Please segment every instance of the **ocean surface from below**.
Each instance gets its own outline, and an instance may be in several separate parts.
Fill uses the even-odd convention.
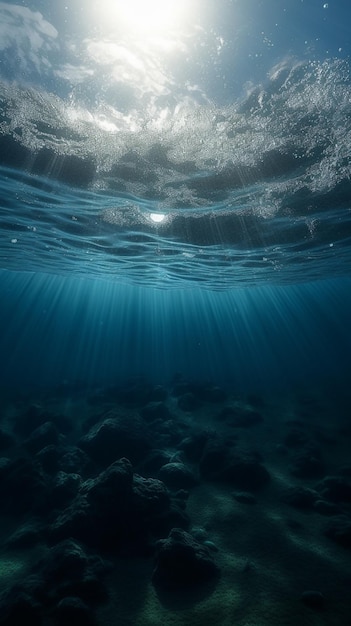
[[[272,70],[267,84],[253,88],[245,98],[231,105],[195,104],[186,100],[143,119],[140,112],[119,119],[109,110],[89,113],[48,92],[5,82],[0,83],[0,182],[2,193],[0,212],[0,268],[10,270],[43,271],[60,275],[75,274],[166,288],[196,286],[211,290],[267,284],[290,284],[348,275],[351,264],[350,155],[349,150],[351,131],[349,69],[347,61],[333,59],[301,63],[287,62]]]

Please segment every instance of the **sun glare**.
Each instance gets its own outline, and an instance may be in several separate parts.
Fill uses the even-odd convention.
[[[186,14],[189,1],[185,0],[101,0],[98,6],[100,17],[103,21],[115,22],[116,26],[126,28],[130,31],[135,31],[140,33],[149,34],[158,33],[181,25],[182,21]]]
[[[165,214],[159,213],[150,213],[150,218],[152,222],[157,223],[161,223],[165,218],[166,217]]]

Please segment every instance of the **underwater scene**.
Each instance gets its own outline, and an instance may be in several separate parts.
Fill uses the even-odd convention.
[[[351,626],[351,6],[343,0],[16,0],[0,5],[0,626]]]

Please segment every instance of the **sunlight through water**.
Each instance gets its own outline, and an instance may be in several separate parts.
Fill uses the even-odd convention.
[[[135,33],[139,36],[148,36],[158,34],[167,30],[174,29],[181,26],[188,14],[191,3],[181,0],[130,0],[126,2],[123,0],[104,0],[98,4],[97,10],[101,21],[110,24],[115,22],[118,27],[122,25],[124,29],[127,28],[130,32]]]

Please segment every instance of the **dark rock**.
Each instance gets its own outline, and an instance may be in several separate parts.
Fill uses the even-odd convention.
[[[70,539],[53,546],[49,552],[33,566],[33,572],[38,578],[34,580],[34,586],[25,584],[25,590],[31,590],[35,597],[40,597],[42,602],[48,606],[58,602],[66,596],[76,596],[91,606],[107,600],[107,591],[103,579],[111,568],[111,564],[94,555],[90,555],[75,541]]]
[[[213,541],[206,539],[207,540],[203,541],[203,545],[207,547],[208,548],[213,552],[219,552],[219,549]]]
[[[173,396],[178,397],[192,392],[193,387],[192,387],[191,383],[184,381],[179,381],[173,386],[172,393]]]
[[[86,495],[89,502],[102,511],[112,512],[116,507],[118,510],[121,505],[120,500],[129,496],[132,490],[133,480],[133,470],[130,462],[127,458],[123,458],[110,465],[107,469],[102,472],[94,479],[87,480],[82,486],[81,492]]]
[[[88,455],[84,451],[77,447],[71,447],[62,455],[59,461],[58,468],[63,471],[67,473],[74,473],[82,475],[88,466],[90,462]]]
[[[82,546],[72,539],[68,539],[53,546],[48,554],[37,562],[33,569],[34,572],[40,572],[45,580],[46,585],[52,587],[73,578],[82,578],[89,566],[89,559]]]
[[[51,422],[46,422],[40,426],[33,431],[23,444],[30,453],[35,453],[47,446],[58,443],[59,435],[58,431],[55,425]]]
[[[239,502],[240,503],[251,505],[256,504],[257,502],[256,498],[250,493],[246,492],[233,492],[232,494],[235,500]]]
[[[64,415],[58,414],[51,414],[50,419],[54,424],[60,433],[66,435],[72,432],[73,428],[74,421],[68,417]]]
[[[204,478],[211,479],[215,478],[229,462],[231,453],[230,449],[224,442],[213,439],[214,440],[209,440],[205,448],[199,464],[201,474]]]
[[[167,515],[170,511],[170,503],[168,491],[163,483],[157,479],[145,478],[133,473],[131,463],[126,459],[120,459],[93,479],[89,479],[82,484],[77,495],[71,504],[57,518],[51,528],[51,536],[54,541],[71,536],[91,546],[118,552],[134,552],[140,554],[148,550],[151,536],[158,533],[160,527],[165,528]]]
[[[50,539],[53,543],[71,537],[84,542],[90,546],[94,546],[100,543],[100,536],[96,521],[96,515],[87,501],[86,497],[78,494],[70,506],[61,512],[52,524],[50,528]]]
[[[179,449],[183,450],[186,456],[190,461],[194,462],[198,462],[201,458],[210,435],[206,432],[200,432],[198,433],[193,433],[181,441],[178,447]]]
[[[291,506],[298,509],[305,510],[309,510],[313,508],[318,497],[318,493],[311,489],[300,486],[290,488],[285,496],[285,502]]]
[[[218,403],[223,402],[227,399],[227,394],[224,389],[214,385],[203,385],[201,392],[201,396],[204,401],[212,403]]]
[[[0,604],[0,622],[1,626],[18,626],[23,624],[26,626],[39,626],[43,623],[42,616],[42,609],[40,604],[28,594],[20,590],[15,589],[11,591],[2,598]]]
[[[75,580],[67,580],[61,584],[58,590],[59,591],[58,596],[75,595],[91,606],[95,606],[107,602],[109,597],[108,589],[103,580],[100,573],[90,573],[89,568],[82,578],[78,578]],[[107,567],[105,567],[104,574],[106,573]]]
[[[26,410],[25,412],[16,417],[14,431],[23,437],[27,437],[37,428],[43,424],[48,420],[49,416],[47,412],[39,405],[35,404],[31,404]]]
[[[170,533],[167,539],[159,541],[157,547],[156,562],[152,578],[154,585],[158,587],[173,588],[191,587],[211,581],[219,576],[219,569],[214,560],[210,549],[197,541],[190,534],[183,530],[178,528],[173,528]]]
[[[337,515],[341,512],[338,506],[330,502],[323,500],[319,499],[314,502],[313,506],[313,510],[322,515],[329,516]]]
[[[59,460],[62,454],[62,447],[53,444],[44,447],[36,453],[36,458],[40,463],[45,472],[51,474],[55,474],[58,470],[59,464]]]
[[[301,594],[301,601],[307,606],[314,609],[319,610],[323,608],[325,603],[325,598],[321,592],[312,590],[308,590]]]
[[[351,503],[351,481],[345,477],[333,476],[326,476],[323,480],[318,486],[318,488],[323,498],[331,502],[336,503]]]
[[[178,419],[170,419],[166,421],[159,420],[158,425],[154,425],[154,438],[161,447],[174,447],[178,446],[180,442],[184,437],[185,433],[189,427],[188,425]],[[157,433],[157,439],[156,436],[156,431]]]
[[[201,543],[208,539],[208,532],[205,528],[201,527],[193,527],[191,530],[191,534],[195,539]]]
[[[6,543],[7,546],[11,548],[28,549],[33,547],[39,543],[42,539],[43,533],[43,529],[41,525],[32,521],[20,528],[12,534]]]
[[[156,449],[150,452],[142,464],[142,473],[148,475],[155,475],[159,470],[162,466],[169,462],[171,455],[165,451]]]
[[[178,500],[187,502],[186,501],[188,500],[190,493],[189,495],[189,491],[182,489],[179,490],[173,494],[174,495],[172,496]]]
[[[197,484],[197,480],[192,470],[182,463],[180,462],[171,462],[162,466],[159,471],[158,476],[169,488],[178,490],[179,489],[187,489],[192,487]]]
[[[68,504],[77,494],[82,480],[80,474],[67,473],[60,471],[56,475],[54,484],[51,491],[51,497],[53,506],[57,507],[61,507]]]
[[[178,398],[178,406],[181,410],[186,412],[190,412],[197,409],[201,407],[202,403],[200,399],[193,393],[192,392],[188,392]]]
[[[63,598],[57,605],[55,611],[55,618],[57,626],[94,626],[96,623],[94,615],[90,607],[86,604],[78,597],[71,596]]]
[[[144,526],[147,519],[151,525],[153,524],[152,520],[164,512],[168,510],[170,501],[168,492],[165,486],[160,480],[151,478],[145,478],[135,474],[133,478],[132,493],[133,516],[143,520],[143,524]]]
[[[135,414],[119,414],[113,411],[109,411],[106,415],[104,420],[91,428],[87,435],[80,440],[79,446],[90,455],[93,460],[103,466],[107,466],[122,457],[126,457],[130,459],[132,463],[136,463],[142,459],[151,447],[151,442],[150,435],[144,422],[140,417]]]
[[[325,467],[323,459],[319,449],[315,447],[310,447],[296,454],[293,460],[293,463],[290,469],[291,473],[296,477],[306,479],[322,477],[325,473]]]
[[[166,420],[170,418],[171,416],[170,412],[167,406],[162,402],[154,402],[149,403],[141,409],[140,413],[143,419],[148,422],[151,422],[157,419]]]
[[[240,489],[247,491],[257,491],[264,487],[270,480],[270,476],[267,470],[260,462],[254,453],[248,453],[243,451],[231,449],[215,444],[207,447],[200,462],[200,471],[204,478],[220,482],[228,483],[233,485]]]
[[[239,455],[241,456],[233,456],[230,462],[227,466],[221,473],[221,480],[237,486],[238,488],[250,491],[257,491],[263,488],[270,480],[270,475],[268,471],[260,462],[249,456]]]
[[[170,507],[166,510],[154,520],[153,525],[154,535],[158,537],[164,537],[169,533],[171,529],[176,527],[188,530],[190,526],[190,519],[185,510],[186,506],[186,500],[171,500]]]
[[[11,447],[15,444],[15,439],[8,433],[2,429],[0,429],[0,452],[7,449]]]
[[[15,514],[20,514],[35,510],[45,495],[47,487],[47,483],[41,467],[39,463],[25,458],[18,458],[10,463],[6,468],[6,473],[0,484],[0,497],[2,501],[2,508],[3,512]]]
[[[343,515],[331,518],[331,519],[325,531],[325,535],[333,541],[338,544],[346,548],[351,548],[351,518]]]

